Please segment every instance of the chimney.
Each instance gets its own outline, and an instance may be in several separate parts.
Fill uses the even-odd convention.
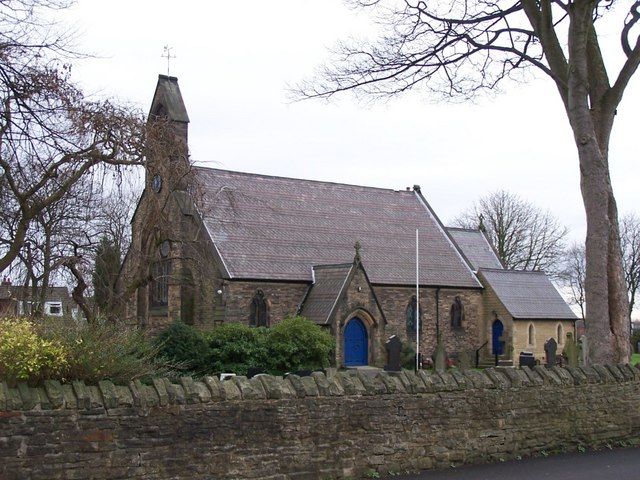
[[[8,277],[4,277],[2,281],[2,286],[11,286],[12,284],[12,282],[10,278]]]

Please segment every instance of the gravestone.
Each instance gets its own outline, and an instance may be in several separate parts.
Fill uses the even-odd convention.
[[[387,353],[387,363],[385,366],[385,371],[395,371],[393,372],[401,371],[401,359],[402,343],[396,335],[392,335],[386,343],[385,346]]]
[[[550,338],[544,345],[544,349],[546,356],[546,366],[555,366],[557,363],[556,352],[557,354],[557,343],[554,338]]]
[[[589,364],[588,355],[589,357],[588,345],[588,341],[586,335],[582,335],[579,340],[579,342],[581,354],[580,358],[582,362],[582,366],[588,366]]]
[[[574,339],[572,332],[566,332],[565,346],[563,350],[563,354],[569,367],[578,367],[578,361],[579,355],[578,348]]]
[[[445,349],[444,344],[441,337],[439,337],[438,340],[434,357],[435,370],[438,372],[444,372],[446,369],[446,353]]]
[[[459,355],[458,361],[458,365],[461,370],[467,370],[474,367],[475,354],[475,350],[462,350]]]

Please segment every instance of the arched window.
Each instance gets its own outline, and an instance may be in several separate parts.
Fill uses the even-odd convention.
[[[533,324],[529,324],[528,331],[528,345],[533,346],[535,341],[535,335],[534,326]]]
[[[416,335],[416,305],[417,301],[415,295],[413,295],[410,300],[406,308],[406,331],[408,335]],[[422,332],[422,322],[423,312],[421,307],[418,315],[420,315],[419,328],[420,332]]]
[[[463,327],[464,317],[464,306],[461,300],[460,296],[456,296],[451,306],[450,312],[451,326],[454,329],[460,329]]]
[[[250,325],[259,327],[262,326],[266,327],[269,326],[269,307],[263,291],[258,289],[254,295],[250,307]]]
[[[557,343],[559,344],[563,344],[564,340],[564,334],[562,324],[558,324],[557,327]]]
[[[169,259],[164,259],[151,264],[151,280],[149,284],[149,293],[150,307],[155,308],[168,307],[169,281],[171,273],[171,264]]]

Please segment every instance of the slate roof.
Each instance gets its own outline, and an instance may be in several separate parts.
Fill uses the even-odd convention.
[[[479,273],[481,277],[494,291],[509,313],[516,319],[566,319],[573,320],[577,318],[544,272],[534,271],[525,271],[498,269],[481,269]]]
[[[495,252],[489,243],[485,235],[482,231],[475,229],[468,229],[447,227],[448,232],[460,249],[475,271],[481,268],[487,268],[502,269],[503,267]]]
[[[189,119],[180,91],[178,84],[178,78],[164,75],[158,75],[158,81],[152,102],[152,107],[148,118],[152,118],[152,114],[156,114],[153,110],[161,103],[166,109],[168,118],[174,121],[188,123]]]
[[[359,240],[371,283],[408,285],[415,284],[415,228],[420,230],[420,284],[428,285],[481,288],[480,284],[445,232],[443,226],[421,196],[417,192],[385,189],[244,173],[195,166],[194,174],[202,193],[200,210],[205,224],[230,278],[301,281],[312,281],[311,266],[316,265],[339,264],[353,258],[355,242]]]
[[[315,280],[305,300],[300,315],[301,315],[318,324],[325,324],[329,323],[330,317],[337,300],[343,289],[351,271],[355,267],[353,263],[346,264],[315,266],[313,268]]]

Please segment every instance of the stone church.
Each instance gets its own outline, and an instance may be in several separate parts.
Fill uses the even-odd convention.
[[[566,332],[573,331],[575,316],[544,273],[505,270],[481,230],[446,229],[417,186],[398,190],[270,176],[189,165],[187,144],[189,120],[176,78],[160,75],[150,110],[149,122],[162,121],[171,125],[172,147],[149,154],[145,187],[132,220],[132,244],[124,260],[118,286],[129,299],[124,310],[128,322],[157,332],[177,319],[199,327],[212,327],[229,321],[268,327],[291,315],[301,315],[329,330],[336,339],[335,366],[385,365],[385,342],[393,335],[415,347],[417,310],[419,317],[420,352],[430,357],[440,334],[450,358],[471,357],[478,350],[481,357],[510,361],[522,351],[533,351],[538,358],[543,355],[542,346],[552,336],[561,343]],[[419,305],[416,305],[416,228],[419,233]]]

